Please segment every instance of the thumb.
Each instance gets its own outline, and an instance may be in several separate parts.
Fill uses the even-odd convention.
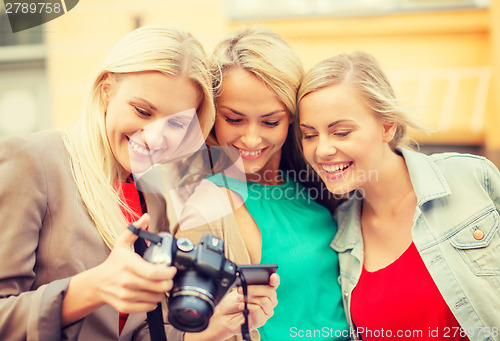
[[[126,229],[118,238],[115,244],[115,248],[117,246],[121,246],[130,248],[133,247],[134,242],[137,240],[138,236],[132,232],[128,229]],[[150,219],[149,215],[146,213],[139,218],[136,222],[132,223],[133,225],[142,229],[146,229],[149,224]]]
[[[280,277],[277,273],[273,273],[270,278],[270,285],[276,289],[279,287],[280,283]]]

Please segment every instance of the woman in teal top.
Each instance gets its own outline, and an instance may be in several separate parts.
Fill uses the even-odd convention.
[[[245,204],[246,208],[259,227],[262,239],[261,264],[278,263],[281,283],[277,290],[278,304],[274,310],[274,315],[259,329],[262,340],[280,340],[297,339],[311,335],[308,339],[343,339],[342,335],[347,338],[347,326],[341,300],[341,290],[337,284],[339,275],[337,253],[328,245],[337,232],[337,227],[328,209],[312,200],[306,188],[290,179],[281,185],[265,185],[254,182],[245,182],[227,177],[215,176],[208,179],[220,187],[226,186],[246,199]]]
[[[253,27],[236,31],[225,38],[216,46],[213,56],[217,114],[215,124],[206,144],[236,153],[239,160],[232,170],[223,172],[203,181],[189,200],[180,223],[180,229],[176,236],[186,236],[197,242],[204,231],[224,238],[227,257],[237,264],[249,263],[258,264],[277,263],[280,285],[277,290],[278,303],[271,318],[262,326],[256,323],[252,327],[258,327],[262,340],[332,339],[337,340],[349,339],[338,279],[339,273],[338,256],[329,245],[338,229],[329,210],[313,200],[324,193],[321,189],[297,183],[294,179],[308,178],[304,162],[294,146],[295,133],[292,124],[296,106],[296,95],[303,73],[300,59],[281,37],[266,29]],[[206,225],[190,228],[201,224],[188,225],[189,217],[203,215]],[[227,193],[231,194],[232,215],[222,209]],[[239,170],[244,179],[224,176]],[[235,311],[235,318],[241,315],[241,311]],[[249,309],[260,309],[254,306]]]

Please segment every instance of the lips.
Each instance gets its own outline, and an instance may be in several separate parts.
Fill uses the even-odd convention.
[[[332,180],[336,180],[342,177],[346,174],[350,167],[353,163],[351,160],[347,162],[324,163],[319,163],[318,165],[322,173],[324,174],[327,179]]]
[[[128,138],[129,146],[129,148],[135,152],[136,153],[143,156],[150,156],[154,153],[149,148],[143,145],[141,145],[132,140],[133,139]]]
[[[267,148],[251,150],[242,149],[235,146],[234,147],[238,150],[240,154],[243,159],[252,160],[258,159],[263,153]]]

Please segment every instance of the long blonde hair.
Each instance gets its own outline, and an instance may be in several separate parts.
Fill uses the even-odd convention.
[[[81,118],[77,125],[65,135],[64,141],[70,156],[70,162],[74,178],[82,199],[95,223],[97,230],[108,247],[112,248],[116,237],[127,225],[126,220],[120,208],[130,211],[129,207],[120,198],[113,186],[118,177],[120,167],[113,155],[107,137],[105,123],[106,110],[101,89],[105,78],[109,73],[117,75],[145,71],[157,71],[170,76],[185,76],[196,84],[202,96],[201,104],[197,111],[199,123],[205,138],[207,136],[214,122],[215,114],[213,99],[212,80],[205,60],[206,56],[202,46],[193,36],[176,27],[156,25],[139,28],[126,36],[108,53],[95,77],[86,101]]]
[[[342,84],[354,87],[365,99],[379,121],[383,123],[396,122],[396,132],[389,145],[393,151],[398,146],[408,146],[414,142],[407,135],[407,128],[410,127],[422,131],[427,131],[417,121],[411,118],[404,112],[399,104],[393,89],[387,77],[374,57],[365,52],[355,52],[351,54],[343,54],[329,58],[321,62],[308,71],[305,76],[298,92],[297,103],[308,94],[328,86]],[[297,144],[301,146],[299,123],[299,114],[295,123],[298,139]]]

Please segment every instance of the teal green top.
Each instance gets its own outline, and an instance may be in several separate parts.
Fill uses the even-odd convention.
[[[300,184],[290,181],[282,185],[272,186],[238,180],[228,177],[224,178],[219,174],[208,179],[220,187],[228,187],[246,199],[245,203],[246,207],[260,229],[262,238],[261,264],[277,263],[280,277],[280,285],[277,290],[278,304],[274,310],[274,315],[259,329],[262,340],[274,341],[303,339],[312,340],[348,340],[348,328],[342,303],[341,290],[338,280],[339,274],[338,254],[329,246],[337,231],[337,226],[330,213],[325,207],[310,198],[318,193],[311,190],[310,196],[308,190]]]

